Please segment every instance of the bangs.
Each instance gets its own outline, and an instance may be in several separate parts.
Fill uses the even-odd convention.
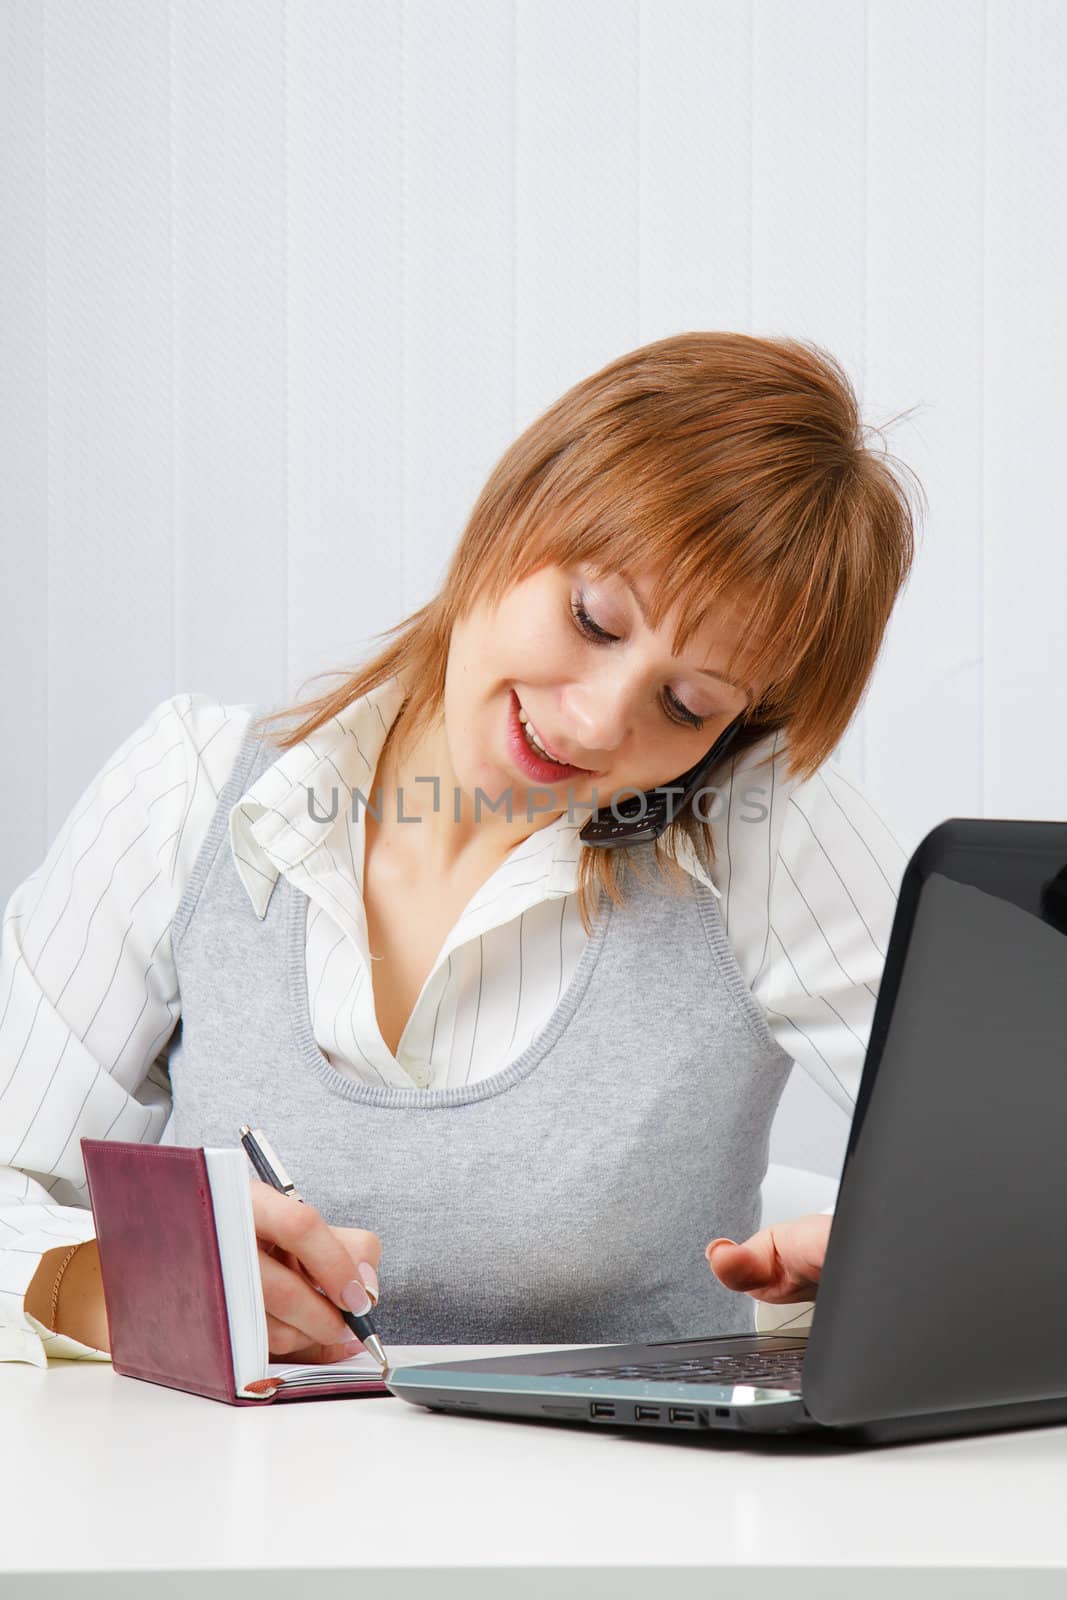
[[[377,685],[398,674],[409,688],[395,729],[400,747],[411,748],[442,712],[452,629],[481,600],[497,603],[509,589],[546,565],[620,576],[633,585],[652,579],[646,610],[653,629],[674,618],[673,655],[681,656],[697,632],[728,610],[738,640],[724,672],[755,691],[728,757],[731,764],[762,745],[794,776],[809,777],[833,753],[859,707],[873,673],[893,606],[908,577],[914,553],[914,516],[904,476],[925,496],[908,468],[899,477],[889,452],[872,448],[848,374],[830,353],[804,341],[695,330],[629,352],[576,384],[543,412],[504,450],[477,497],[438,594],[385,634],[383,647],[358,669],[342,668],[339,685],[311,701],[259,719],[260,730],[293,716],[301,719],[275,742],[287,749]],[[584,848],[579,862],[579,911],[587,933],[602,890],[618,905],[624,871],[641,872],[641,851]],[[708,866],[715,861],[713,828],[689,809],[674,820],[655,847],[656,864],[672,879],[677,871],[676,846],[685,835]]]
[[[671,652],[680,657],[696,634],[725,607],[741,620],[738,643],[723,667],[724,675],[753,691],[744,719],[789,705],[806,664],[820,647],[834,603],[837,533],[833,525],[821,525],[825,548],[820,561],[811,535],[788,542],[777,538],[752,539],[750,507],[729,507],[711,527],[705,503],[699,527],[688,526],[684,516],[670,526],[660,505],[655,514],[622,516],[618,492],[596,504],[594,494],[582,495],[582,520],[562,506],[541,505],[537,522],[525,518],[506,559],[479,587],[479,595],[496,604],[508,590],[548,564],[559,568],[586,567],[593,576],[619,576],[632,585],[652,577],[645,608],[651,628],[658,629],[677,612]]]

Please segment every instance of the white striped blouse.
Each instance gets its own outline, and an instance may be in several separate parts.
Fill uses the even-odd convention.
[[[23,1297],[44,1250],[94,1236],[78,1140],[83,1136],[158,1142],[170,1113],[165,1055],[182,1007],[170,939],[173,918],[255,707],[227,705],[201,694],[183,693],[163,701],[103,766],[72,811],[40,867],[16,889],[6,906],[0,950],[0,1358],[44,1365],[48,1356],[100,1358],[102,1353],[44,1329],[23,1311]],[[466,905],[427,977],[393,1056],[376,1022],[362,891],[364,812],[353,791],[373,800],[372,777],[403,692],[395,679],[371,692],[265,769],[229,811],[229,845],[252,906],[261,918],[281,872],[310,898],[305,955],[314,1039],[339,1072],[369,1083],[437,1088],[474,1082],[500,1070],[524,1050],[556,1007],[585,943],[575,891],[582,819],[559,818],[515,847]],[[690,851],[684,865],[715,891],[739,966],[783,1048],[848,1112],[852,1110],[907,853],[859,787],[829,764],[803,783],[786,777],[781,734],[734,758],[711,813],[717,858],[709,880]]]

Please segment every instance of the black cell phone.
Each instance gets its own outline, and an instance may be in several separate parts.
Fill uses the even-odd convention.
[[[608,848],[652,841],[659,837],[692,799],[741,728],[742,719],[738,718],[727,727],[704,757],[671,783],[617,802],[614,809],[594,810],[579,834],[582,843]]]

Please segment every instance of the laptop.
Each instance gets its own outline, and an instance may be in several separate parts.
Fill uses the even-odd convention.
[[[387,1388],[404,1401],[439,1410],[616,1428],[771,1434],[822,1431],[859,1444],[1067,1422],[1067,822],[952,818],[935,827],[915,849],[902,879],[814,1311],[808,1329],[590,1346],[403,1366],[386,1373]]]

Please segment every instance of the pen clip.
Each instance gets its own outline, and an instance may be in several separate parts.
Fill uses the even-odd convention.
[[[302,1202],[302,1197],[298,1192],[272,1147],[261,1129],[248,1130],[246,1125],[242,1125],[241,1140],[261,1179],[292,1198]]]

